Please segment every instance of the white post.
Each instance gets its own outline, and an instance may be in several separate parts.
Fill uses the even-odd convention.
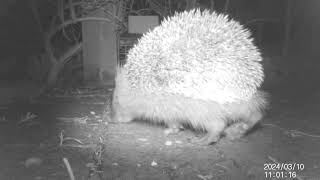
[[[115,68],[117,64],[117,39],[115,30],[115,26],[112,22],[108,23],[100,21],[86,21],[82,23],[83,47],[83,58],[84,74],[84,78],[87,83],[96,83],[106,85],[113,85],[114,81],[115,72]],[[105,13],[100,9],[92,14],[92,16],[97,17],[105,17]]]

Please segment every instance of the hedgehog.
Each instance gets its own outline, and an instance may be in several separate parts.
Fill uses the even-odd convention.
[[[125,123],[137,119],[141,119],[157,123],[163,123],[167,126],[166,133],[177,133],[182,125],[187,124],[194,129],[206,132],[206,135],[199,141],[206,144],[217,143],[223,134],[226,138],[234,140],[242,137],[263,118],[264,112],[268,105],[268,94],[260,89],[264,76],[261,53],[254,43],[249,30],[245,28],[238,22],[225,15],[205,10],[194,9],[189,11],[178,12],[162,21],[160,25],[144,34],[128,52],[126,62],[123,66],[118,66],[116,71],[115,84],[112,103],[112,118],[114,122]]]

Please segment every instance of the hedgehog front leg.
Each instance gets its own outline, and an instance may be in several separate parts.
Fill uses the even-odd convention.
[[[132,121],[133,119],[134,118],[130,116],[130,114],[123,112],[116,112],[113,117],[113,121],[115,122],[122,123],[127,123]]]
[[[231,140],[235,140],[240,138],[244,136],[247,132],[261,120],[263,116],[261,112],[258,110],[257,110],[253,112],[248,116],[240,118],[243,120],[239,122],[231,125],[225,129],[224,133],[225,133],[227,139]]]
[[[131,114],[128,107],[126,108],[122,107],[120,104],[116,103],[114,103],[112,109],[112,120],[113,122],[122,123],[126,123],[131,122],[134,118]]]

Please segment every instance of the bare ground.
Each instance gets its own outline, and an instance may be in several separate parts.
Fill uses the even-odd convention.
[[[34,101],[22,101],[0,106],[0,180],[71,179],[62,158],[67,158],[76,180],[86,179],[90,176],[92,180],[130,179],[145,180],[155,179],[202,180],[233,180],[286,179],[313,180],[320,179],[320,123],[319,119],[320,94],[316,85],[301,85],[297,88],[296,83],[283,83],[268,89],[272,94],[272,105],[261,125],[241,140],[232,142],[223,139],[215,145],[207,146],[191,143],[193,139],[201,137],[203,134],[186,130],[176,135],[165,136],[161,127],[144,123],[114,124],[107,123],[101,120],[104,99],[95,97],[78,99],[56,98],[45,99]],[[296,166],[294,170],[288,171],[273,170],[279,178],[270,177],[264,165],[269,163],[300,164],[300,169]],[[278,176],[288,176],[282,179]],[[291,175],[296,177],[287,178]]]

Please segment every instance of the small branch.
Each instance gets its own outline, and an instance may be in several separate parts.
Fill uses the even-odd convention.
[[[72,4],[73,10],[75,6],[82,6],[83,4],[83,2],[72,2]],[[66,10],[70,9],[70,4],[68,4],[64,6],[64,10]]]
[[[121,0],[119,3],[117,11],[116,16],[117,17],[122,21],[120,22],[124,22],[124,18],[126,14],[126,7],[127,5],[125,1],[123,0]]]
[[[76,19],[76,16],[74,8],[73,1],[71,0],[69,0],[69,3],[71,15],[71,19]]]
[[[78,22],[87,21],[100,21],[110,23],[111,21],[110,19],[103,17],[105,18],[95,17],[86,17],[82,18],[79,18],[72,20],[65,21],[65,22],[56,27],[51,29],[52,30],[48,33],[48,37],[51,39],[52,36],[57,32],[66,26],[71,25],[69,24],[74,24]]]
[[[114,14],[114,15],[109,12],[105,11],[104,12],[112,17],[114,18],[112,19],[119,21],[117,22],[123,23],[121,19],[117,16]]]
[[[254,23],[260,23],[258,22],[262,23],[260,22],[264,23],[269,22],[278,23],[282,21],[279,19],[271,18],[267,19],[269,18],[256,18],[258,19],[253,19],[246,22],[245,25],[246,26],[247,26]]]
[[[291,137],[304,136],[306,136],[314,138],[320,138],[320,135],[318,134],[312,134],[296,130],[290,130],[289,128],[289,130],[278,126],[273,124],[265,123],[261,125],[266,126],[268,126],[275,127],[281,130],[282,132],[283,130],[285,134],[290,136]]]
[[[60,56],[59,62],[63,62],[63,64],[67,63],[71,56],[73,56],[77,51],[81,50],[82,46],[82,43],[80,43],[76,45],[71,48],[61,57]]]
[[[129,12],[133,9],[134,1],[135,0],[131,0],[130,9],[129,7]],[[150,1],[149,2],[150,4]]]
[[[215,6],[214,0],[210,0],[210,10],[213,11]]]
[[[224,13],[227,13],[228,11],[229,6],[230,4],[230,0],[226,0],[224,8]]]
[[[58,5],[57,10],[57,14],[63,24],[64,20],[64,5],[63,0],[58,0],[57,3]]]
[[[67,169],[70,179],[71,180],[75,180],[75,178],[71,167],[67,158],[63,158],[63,161]]]
[[[65,10],[68,10],[70,11],[70,19],[72,20],[76,19],[76,14],[74,9],[73,0],[68,0],[67,7],[68,5],[68,9],[66,7],[66,5],[65,5],[63,0],[59,0],[58,3],[58,15],[60,18],[62,25],[65,21],[64,17],[65,15]],[[67,34],[65,28],[62,28],[62,32],[64,36],[67,40],[72,41]]]
[[[54,55],[51,46],[51,40],[52,36],[60,30],[69,25],[72,24],[83,21],[101,21],[108,22],[109,24],[110,20],[108,18],[90,17],[86,17],[84,18],[78,18],[74,20],[70,20],[66,21],[62,24],[54,28],[51,28],[51,31],[48,32],[46,37],[46,41],[45,46],[47,54],[48,53],[50,61],[53,63],[57,63],[57,60]],[[78,46],[73,48],[75,49],[69,50],[72,52],[68,53],[67,53],[62,57],[60,59],[64,60],[71,56],[72,55],[81,48],[82,44],[81,43],[77,45]]]
[[[45,41],[45,50],[49,57],[49,61],[53,64],[57,63],[57,59],[55,57],[53,53],[53,51],[51,47],[51,37],[50,39],[47,35]]]
[[[52,64],[56,64],[57,62],[57,60],[54,55],[53,52],[51,45],[51,36],[49,36],[49,33],[45,33],[44,36],[44,42],[45,40],[44,44],[46,53],[48,54],[49,60]],[[57,16],[54,16],[51,20],[50,25],[50,29],[53,29],[54,26],[57,18]]]

